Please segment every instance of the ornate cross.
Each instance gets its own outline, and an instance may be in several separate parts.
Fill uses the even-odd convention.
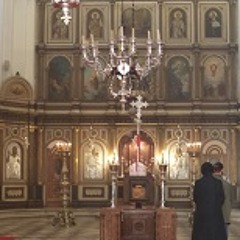
[[[137,124],[137,142],[136,140],[137,146],[137,158],[136,167],[137,169],[137,165],[140,159],[140,141],[141,143],[140,136],[140,128],[142,112],[141,112],[143,107],[147,108],[148,104],[145,100],[145,102],[142,101],[143,99],[141,95],[138,95],[136,101],[132,101],[130,104],[132,107],[137,109],[136,115],[136,119],[135,120]]]
[[[143,107],[145,107],[145,109],[148,105],[148,104],[145,100],[145,102],[142,101],[143,99],[141,95],[138,95],[137,97],[137,101],[132,101],[130,104],[132,107],[137,109],[136,116],[136,118],[137,116],[136,121],[139,126],[141,122],[141,118],[142,114],[141,112]]]

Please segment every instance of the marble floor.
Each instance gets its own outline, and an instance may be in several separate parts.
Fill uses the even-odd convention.
[[[52,220],[56,211],[52,210],[19,210],[0,210],[0,240],[6,239],[1,236],[8,236],[16,240],[53,240],[99,240],[99,209],[82,209],[74,210],[74,214],[76,225],[69,227],[61,227],[60,225],[52,226]],[[190,240],[191,229],[188,222],[187,217],[188,213],[185,211],[177,211],[177,240]],[[232,213],[232,223],[230,226],[229,240],[240,240],[240,209],[234,209]]]

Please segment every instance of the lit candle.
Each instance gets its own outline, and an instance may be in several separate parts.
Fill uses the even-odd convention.
[[[161,164],[164,164],[164,154],[162,154],[162,159]]]
[[[132,28],[132,37],[134,40],[135,36],[135,30],[136,29]]]
[[[121,26],[120,29],[120,38],[123,37],[123,26]]]
[[[85,45],[86,41],[85,40],[85,36],[83,34],[82,39],[82,44]]]
[[[113,162],[115,163],[116,160],[115,155],[115,151],[113,154]]]
[[[157,41],[160,41],[160,32],[158,28],[157,31]]]
[[[70,152],[72,144],[72,143],[68,143],[68,149]]]
[[[92,43],[94,43],[94,35],[92,34],[90,34],[90,38]]]
[[[149,29],[148,32],[148,40],[151,40],[151,35]]]

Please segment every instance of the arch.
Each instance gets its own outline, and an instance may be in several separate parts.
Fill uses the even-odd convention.
[[[107,163],[107,161],[106,146],[100,141],[96,139],[93,140],[95,141],[91,141],[91,142],[86,140],[81,146],[80,151],[80,158],[82,159],[79,168],[80,166],[81,177],[82,177],[81,181],[104,181],[105,177],[105,167]]]
[[[136,137],[136,130],[132,130],[124,133],[119,139],[118,145],[118,149],[119,159],[120,163],[124,162],[126,166],[129,166],[137,160],[137,145],[135,137]],[[141,138],[140,145],[140,157],[139,161],[146,165],[146,166],[150,166],[151,165],[154,158],[154,142],[152,138],[148,133],[144,131],[140,131],[140,140]]]
[[[207,142],[202,146],[202,153],[204,154],[208,154],[212,153],[217,154],[217,153],[222,154],[226,154],[227,152],[227,148],[226,144],[219,140],[211,140]]]
[[[202,146],[202,155],[203,161],[207,161],[211,162],[212,161],[217,161],[215,160],[222,162],[227,168],[227,145],[223,142],[219,140],[211,140],[207,142]]]
[[[1,91],[1,97],[5,99],[14,100],[16,100],[29,101],[33,99],[33,90],[30,84],[25,78],[21,77],[19,73],[17,72],[15,76],[9,78],[3,83]]]

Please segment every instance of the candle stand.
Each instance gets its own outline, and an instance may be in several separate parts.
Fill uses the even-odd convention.
[[[71,159],[70,158],[71,153],[71,143],[65,143],[63,144],[57,143],[56,147],[57,147],[58,154],[59,154],[62,160],[61,180],[60,180],[62,199],[62,210],[58,212],[57,213],[55,217],[53,218],[52,223],[53,226],[60,225],[60,226],[69,227],[75,225],[75,222],[73,214],[68,208],[69,206],[70,196],[69,198],[70,192],[70,184],[68,176],[69,172],[67,164],[67,160]]]
[[[160,207],[163,208],[165,207],[165,186],[166,176],[167,168],[167,164],[162,163],[160,164],[159,165],[160,176],[161,192],[161,198]]]
[[[112,187],[111,196],[111,208],[115,208],[116,206],[117,189],[117,180],[118,168],[118,164],[114,162],[113,162],[109,164],[109,168],[111,175],[111,183],[112,181],[111,185]]]

